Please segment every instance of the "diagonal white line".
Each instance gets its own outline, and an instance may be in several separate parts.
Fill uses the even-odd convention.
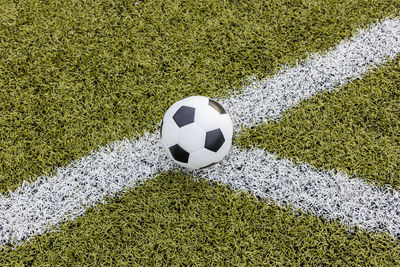
[[[24,182],[15,192],[11,192],[10,197],[0,196],[0,245],[12,242],[17,243],[32,236],[43,233],[50,225],[54,225],[68,218],[72,219],[82,214],[88,206],[103,202],[105,196],[117,193],[160,172],[168,170],[175,167],[163,152],[159,140],[158,134],[146,134],[141,138],[134,142],[126,140],[116,142],[97,151],[82,159],[78,160],[63,168],[59,168],[54,177],[43,177],[32,183]]]
[[[400,18],[386,20],[372,28],[360,31],[348,41],[344,41],[339,45],[327,52],[325,56],[312,55],[302,64],[294,68],[286,68],[272,78],[261,81],[256,81],[241,92],[225,99],[219,100],[224,107],[231,107],[230,114],[235,125],[252,126],[265,120],[278,119],[283,111],[305,99],[309,98],[319,92],[332,90],[348,83],[355,79],[359,78],[371,68],[378,66],[388,59],[393,59],[400,51],[399,43],[400,29],[399,24]]]
[[[370,231],[386,232],[395,237],[400,237],[400,193],[395,190],[391,192],[382,188],[369,185],[360,179],[350,177],[343,172],[335,174],[334,171],[323,171],[306,164],[297,166],[288,160],[278,160],[276,156],[263,150],[255,149],[244,151],[234,148],[231,152],[228,159],[210,168],[195,172],[194,174],[215,182],[221,182],[228,185],[231,189],[247,191],[258,197],[265,198],[275,201],[282,205],[291,205],[295,208],[329,219],[339,219],[344,223],[351,226],[358,226]]]
[[[51,177],[42,177],[32,183],[25,183],[7,197],[0,194],[0,245],[12,242],[17,244],[26,239],[47,231],[49,225],[57,224],[68,218],[72,219],[82,214],[87,207],[103,201],[104,197],[124,190],[163,171],[169,170],[175,167],[166,157],[160,146],[158,134],[148,134],[135,141],[126,140],[113,143],[63,168],[58,169],[57,174]],[[345,223],[356,224],[371,230],[382,231],[395,235],[400,234],[399,217],[399,200],[397,190],[393,193],[371,186],[342,174],[335,176],[327,172],[319,172],[306,165],[297,168],[286,161],[278,161],[267,153],[254,150],[247,152],[241,152],[234,148],[227,160],[218,165],[221,169],[212,168],[201,173],[212,180],[226,182],[234,188],[241,189],[245,188],[254,194],[264,197],[270,197],[282,203],[289,202],[308,210],[313,209],[320,215],[330,218],[339,218]],[[400,50],[400,18],[386,20],[366,30],[362,31],[350,40],[345,41],[324,55],[313,55],[301,65],[293,68],[288,68],[270,79],[254,83],[244,90],[242,94],[233,95],[226,99],[221,100],[230,113],[236,126],[250,126],[265,120],[278,118],[282,111],[322,90],[331,90],[338,86],[343,85],[365,73],[371,67],[375,67],[398,54]],[[366,208],[370,203],[372,211],[368,213]],[[359,190],[367,191],[369,195],[362,194]],[[293,190],[292,196],[288,194],[288,189]],[[372,199],[380,200],[373,205]],[[248,171],[242,173],[240,168]],[[319,198],[313,195],[319,193]],[[352,187],[353,182],[358,185]]]

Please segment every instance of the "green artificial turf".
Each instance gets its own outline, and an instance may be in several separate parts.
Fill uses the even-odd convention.
[[[276,154],[280,157],[290,158],[297,162],[306,162],[324,169],[334,169],[343,170],[349,174],[364,178],[377,184],[391,185],[399,190],[400,186],[400,55],[396,59],[373,71],[369,75],[331,93],[324,92],[313,98],[302,102],[296,107],[286,111],[281,120],[266,124],[243,131],[236,141],[240,147],[260,147]]]
[[[362,231],[350,231],[336,221],[329,221],[287,208],[265,203],[249,195],[229,190],[224,185],[210,184],[203,180],[195,181],[191,176],[170,172],[150,180],[117,198],[108,199],[108,203],[91,208],[82,216],[72,221],[68,221],[59,226],[61,231],[36,237],[32,241],[13,250],[6,247],[0,248],[0,265],[5,266],[31,265],[36,266],[98,266],[102,265],[147,266],[176,266],[180,265],[213,266],[308,265],[332,265],[339,266],[364,265],[394,266],[400,264],[400,243],[383,234],[375,234]]]
[[[291,65],[309,53],[326,50],[352,34],[358,29],[392,14],[399,14],[400,2],[396,0],[373,1],[363,0],[334,1],[312,0],[270,1],[248,0],[231,2],[210,0],[202,1],[125,1],[121,0],[107,1],[60,1],[27,0],[23,1],[1,1],[0,9],[0,194],[14,189],[24,181],[45,173],[52,173],[54,167],[63,166],[105,144],[127,137],[137,137],[147,131],[153,131],[167,109],[173,102],[190,95],[223,96],[228,92],[243,85],[243,80],[250,76],[264,77],[275,73],[283,63]]]

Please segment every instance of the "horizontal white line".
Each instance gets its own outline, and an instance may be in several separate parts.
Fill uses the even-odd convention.
[[[137,183],[153,176],[162,171],[166,171],[176,167],[166,157],[159,143],[158,133],[146,135],[136,141],[125,140],[111,144],[63,168],[59,168],[56,175],[49,177],[41,177],[36,182],[23,184],[8,197],[0,195],[0,244],[14,243],[19,244],[24,240],[47,231],[49,225],[57,224],[68,218],[73,219],[84,212],[88,206],[102,202],[105,196],[121,192]],[[358,185],[356,191],[343,191],[343,186],[327,182],[334,176],[310,170],[303,166],[298,168],[290,165],[287,161],[277,161],[267,155],[262,157],[261,152],[253,151],[246,153],[234,149],[226,161],[221,164],[224,168],[215,173],[215,168],[209,170],[210,179],[218,180],[217,174],[221,175],[220,180],[228,183],[237,188],[245,187],[255,194],[265,197],[271,197],[284,203],[285,198],[300,207],[316,210],[318,214],[327,217],[338,217],[349,224],[360,224],[372,230],[380,230],[395,234],[400,232],[398,225],[393,220],[398,214],[393,212],[399,210],[398,192],[391,195],[386,191],[363,185],[370,195],[366,196],[357,191],[363,186]],[[237,95],[221,100],[231,115],[236,126],[250,126],[265,120],[278,118],[282,111],[322,90],[331,90],[337,85],[343,85],[365,73],[369,67],[376,67],[388,58],[392,58],[400,52],[400,19],[387,19],[367,30],[361,31],[356,37],[344,42],[324,55],[313,55],[301,65],[287,69],[270,79],[254,83],[244,90],[243,94]],[[381,199],[374,207],[376,212],[364,212],[365,202],[370,198]],[[316,198],[311,194],[325,192],[342,192],[329,200],[325,197]],[[239,170],[232,170],[237,167],[240,160],[244,160],[242,168],[248,171],[244,177]],[[314,179],[309,185],[312,189],[305,189],[308,185],[301,182],[312,173]],[[302,196],[304,200],[288,195],[287,188],[293,188],[298,196]],[[348,185],[345,180],[350,178],[344,175],[333,178]],[[278,180],[286,181],[292,185],[281,184],[277,187]],[[233,181],[232,173],[244,181]],[[367,225],[360,219],[370,216]],[[341,209],[334,210],[330,207],[341,204]],[[344,208],[351,202],[352,208]],[[261,157],[258,162],[254,155]],[[320,204],[319,199],[326,201]],[[395,211],[387,213],[391,209]]]

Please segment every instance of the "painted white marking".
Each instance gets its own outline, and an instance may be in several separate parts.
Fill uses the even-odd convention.
[[[231,152],[228,159],[210,168],[194,172],[195,174],[209,180],[226,184],[232,189],[237,190],[247,191],[256,196],[274,201],[282,205],[291,205],[295,208],[329,219],[337,219],[350,226],[358,226],[369,231],[386,232],[395,237],[400,237],[400,193],[395,190],[390,191],[382,188],[370,185],[360,179],[351,177],[342,172],[336,174],[332,171],[319,170],[307,164],[297,165],[286,159],[278,160],[276,156],[263,150],[253,149],[245,152],[235,147]]]
[[[23,184],[8,197],[0,195],[0,245],[12,242],[18,244],[33,236],[46,232],[49,225],[57,224],[66,219],[73,219],[83,213],[87,207],[103,201],[104,197],[120,192],[161,172],[175,168],[163,152],[159,142],[159,134],[147,134],[136,141],[119,141],[93,152],[88,156],[78,160],[66,167],[58,169],[57,174],[51,177],[41,177],[36,182]],[[345,191],[342,185],[329,182],[333,175],[299,166],[300,170],[285,161],[277,161],[267,155],[257,151],[239,152],[233,148],[232,153],[223,164],[224,168],[213,174],[210,169],[210,179],[217,180],[216,174],[221,175],[220,179],[237,188],[245,187],[254,194],[279,200],[280,202],[291,201],[299,207],[313,209],[320,215],[331,218],[336,217],[349,224],[359,224],[367,229],[399,234],[400,230],[398,217],[399,207],[398,192],[392,194],[366,185],[360,185],[361,181],[353,179],[347,183],[344,175],[335,177],[336,181],[342,182],[349,186],[353,182],[358,184],[350,190]],[[233,95],[221,101],[230,113],[235,124],[247,127],[271,119],[277,119],[282,111],[322,90],[332,90],[336,85],[341,86],[360,76],[370,68],[376,67],[400,52],[400,18],[386,20],[361,32],[351,39],[342,43],[324,55],[314,55],[297,67],[287,68],[272,78],[257,82],[244,89],[242,94]],[[232,168],[236,168],[241,160],[245,160],[242,168],[255,171],[239,176],[244,182],[233,182]],[[300,198],[295,198],[287,193],[284,188],[292,188]],[[304,184],[305,175],[312,175],[310,184]],[[324,197],[317,198],[313,196],[316,192],[325,193]],[[367,212],[365,203],[370,203],[373,212]],[[329,198],[329,192],[341,192]],[[288,184],[275,184],[280,180]],[[332,207],[340,204],[338,211]],[[367,190],[369,196],[359,190]],[[373,203],[367,200],[376,198]],[[258,161],[254,155],[261,157]],[[242,173],[236,169],[235,174]],[[305,190],[309,186],[315,188]]]
[[[344,41],[339,45],[329,51],[323,56],[316,54],[311,56],[302,64],[293,68],[286,68],[272,78],[261,81],[255,81],[241,92],[224,99],[218,100],[228,111],[235,125],[253,126],[267,120],[279,119],[283,111],[297,104],[303,100],[309,98],[322,91],[331,91],[348,83],[355,79],[360,78],[369,70],[380,65],[388,59],[393,59],[400,51],[400,18],[386,20],[369,29],[362,30],[349,40]]]

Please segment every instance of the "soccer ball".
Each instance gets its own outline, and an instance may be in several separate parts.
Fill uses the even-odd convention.
[[[230,117],[221,105],[215,101],[207,97],[201,96],[191,96],[175,103],[167,110],[162,121],[161,132],[161,142],[167,153],[175,162],[184,167],[192,169],[204,168],[223,159],[228,153],[232,143],[233,125]]]

